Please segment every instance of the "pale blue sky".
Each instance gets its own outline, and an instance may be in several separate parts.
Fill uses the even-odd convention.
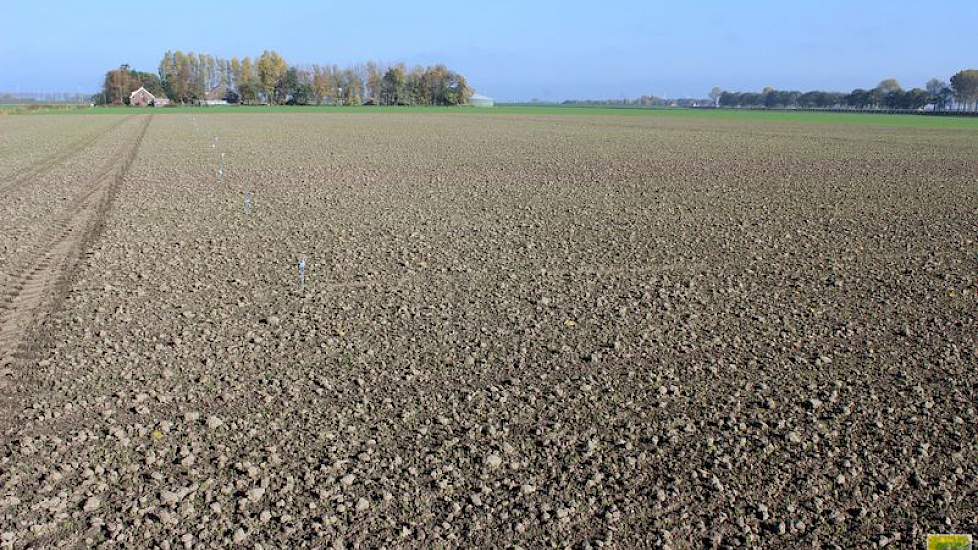
[[[736,90],[757,90],[768,85],[784,89],[846,90],[872,86],[885,77],[896,77],[905,87],[922,86],[929,77],[947,78],[961,68],[978,67],[978,1],[958,0],[932,3],[867,0],[700,2],[629,0],[610,2],[484,0],[477,2],[279,2],[269,1],[180,2],[12,0],[0,10],[0,91],[95,91],[105,71],[124,63],[153,72],[166,49],[203,52],[223,57],[257,55],[264,49],[277,49],[291,63],[349,63],[371,59],[412,64],[442,62],[466,75],[477,90],[500,100],[633,97],[643,94],[704,97],[713,85]]]

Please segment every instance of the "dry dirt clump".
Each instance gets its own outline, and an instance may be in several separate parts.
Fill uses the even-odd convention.
[[[822,547],[919,546],[927,532],[978,532],[978,341],[978,199],[978,136],[968,132],[644,117],[549,117],[387,113],[330,115],[289,114],[157,115],[149,125],[99,228],[67,281],[63,298],[30,334],[34,345],[6,373],[0,480],[0,543],[7,546],[246,547]],[[121,154],[142,123],[130,119],[89,149],[95,156]],[[54,208],[46,199],[23,204],[24,216]],[[87,168],[65,166],[65,190]],[[305,283],[298,287],[299,260],[305,259]],[[61,188],[53,171],[45,192]],[[5,233],[1,245],[23,242]]]

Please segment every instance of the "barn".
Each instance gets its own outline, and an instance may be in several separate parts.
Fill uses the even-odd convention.
[[[130,106],[139,107],[145,107],[153,105],[156,99],[156,97],[142,86],[131,93],[129,101]]]

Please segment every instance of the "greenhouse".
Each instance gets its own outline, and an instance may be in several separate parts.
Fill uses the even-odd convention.
[[[492,98],[482,95],[478,94],[474,94],[469,101],[470,105],[477,107],[494,107],[494,101]]]

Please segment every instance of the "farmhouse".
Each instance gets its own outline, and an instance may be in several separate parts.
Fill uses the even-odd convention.
[[[156,100],[155,96],[143,87],[142,86],[131,93],[129,103],[131,106],[138,107],[145,107],[153,105]]]

